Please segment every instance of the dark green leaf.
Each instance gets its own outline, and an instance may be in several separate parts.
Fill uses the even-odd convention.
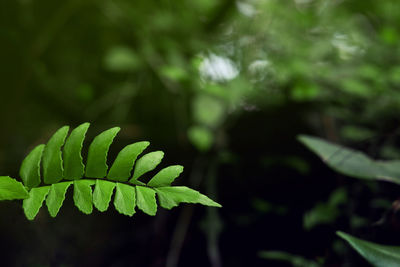
[[[73,130],[68,138],[65,143],[63,151],[64,171],[64,175],[65,179],[72,180],[78,179],[82,178],[84,174],[84,170],[85,166],[84,166],[82,157],[81,152],[86,133],[90,125],[89,123],[84,123]]]
[[[43,172],[44,182],[47,184],[51,184],[56,183],[63,179],[63,168],[61,147],[63,146],[64,142],[69,130],[69,126],[65,126],[61,128],[51,137],[46,146],[43,153]]]
[[[157,205],[155,196],[155,192],[153,189],[146,187],[140,186],[136,186],[136,191],[137,197],[136,195],[137,200],[137,204],[138,208],[142,210],[145,213],[149,215],[153,216],[156,214],[157,210]]]
[[[25,185],[29,188],[37,187],[40,183],[41,182],[40,173],[40,164],[43,152],[45,145],[41,144],[43,145],[39,145],[32,150],[26,157],[23,161],[20,170],[20,175],[22,180]]]
[[[400,161],[375,161],[363,153],[331,143],[319,138],[307,136],[300,136],[299,140],[320,157],[331,168],[345,175],[358,178],[374,180],[382,180],[400,184]]]
[[[128,180],[131,176],[131,172],[135,163],[137,156],[143,152],[147,148],[150,143],[146,141],[138,142],[127,146],[122,150],[121,150],[113,164],[107,176],[108,179],[124,182]]]
[[[42,187],[32,188],[30,192],[29,193],[29,198],[23,200],[23,209],[26,216],[29,220],[33,220],[36,216],[42,206],[43,202],[45,199],[50,189],[50,186],[44,186]]]
[[[342,238],[348,242],[354,249],[368,261],[373,265],[379,267],[398,267],[400,262],[400,247],[382,245],[374,243],[359,239],[343,232],[338,231],[337,234]]]
[[[266,259],[281,261],[285,262],[290,263],[292,267],[316,267],[323,266],[315,262],[304,258],[300,256],[295,255],[282,251],[262,251],[258,253],[260,257]]]
[[[107,164],[107,156],[109,148],[118,132],[120,131],[120,127],[115,127],[110,129],[103,132],[97,136],[95,138],[91,144],[89,148],[88,157],[86,167],[86,176],[93,178],[104,178],[107,174],[108,167]]]
[[[21,199],[25,199],[29,197],[29,195],[23,184],[12,178],[7,176],[0,176],[0,200],[8,200]]]

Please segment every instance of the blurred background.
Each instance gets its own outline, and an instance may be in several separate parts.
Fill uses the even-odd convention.
[[[395,185],[355,180],[334,173],[295,139],[298,134],[309,134],[365,151],[371,158],[400,159],[400,45],[400,6],[396,0],[219,0],[98,1],[82,0],[48,1],[17,0],[0,2],[0,174],[16,177],[23,158],[35,145],[46,142],[56,129],[64,125],[76,126],[84,122],[91,122],[88,139],[113,126],[120,126],[122,130],[111,147],[109,158],[110,163],[122,147],[135,141],[150,140],[149,151],[162,150],[167,152],[162,166],[181,163],[186,169],[175,184],[185,184],[206,194],[223,205],[222,210],[186,204],[170,211],[160,210],[154,218],[138,212],[132,218],[120,215],[113,209],[87,216],[73,206],[71,189],[57,218],[51,218],[44,207],[33,222],[26,220],[19,201],[0,202],[0,253],[3,266],[164,266],[170,267],[203,266],[365,266],[366,262],[334,234],[337,229],[377,242],[399,246],[400,228],[397,199],[400,191]]]

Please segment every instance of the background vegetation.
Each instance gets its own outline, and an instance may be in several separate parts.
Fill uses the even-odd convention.
[[[348,0],[300,0],[196,1],[182,0],[136,1],[20,0],[0,2],[0,100],[0,174],[17,177],[20,164],[30,147],[46,141],[54,131],[65,124],[75,126],[87,121],[92,123],[91,137],[110,127],[121,126],[122,130],[111,150],[111,159],[125,145],[134,141],[151,140],[151,150],[166,150],[165,164],[181,164],[186,167],[180,182],[202,191],[223,205],[224,209],[208,209],[200,206],[177,208],[170,212],[159,213],[155,218],[139,214],[130,219],[112,210],[87,217],[74,208],[70,196],[57,218],[52,220],[44,210],[33,223],[26,220],[18,202],[0,202],[1,253],[4,266],[234,266],[296,265],[361,266],[367,263],[334,234],[338,229],[367,240],[390,245],[399,245],[400,233],[398,187],[391,184],[352,180],[332,171],[295,139],[298,134],[311,134],[364,151],[373,158],[400,159],[399,140],[400,88],[400,7],[396,1]],[[293,262],[277,261],[270,258],[281,258]]]

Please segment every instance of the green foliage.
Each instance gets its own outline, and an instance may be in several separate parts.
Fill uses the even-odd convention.
[[[396,160],[384,161],[372,159],[364,153],[338,145],[332,143],[319,138],[301,135],[303,136],[299,136],[299,141],[306,145],[309,149],[315,153],[330,167],[336,171],[348,176],[357,178],[373,180],[380,180],[392,182],[400,185],[400,161]]]
[[[303,219],[303,227],[307,230],[309,230],[320,224],[326,224],[333,223],[337,218],[340,214],[340,208],[339,206],[346,203],[348,199],[346,190],[343,188],[339,188],[334,191],[330,196],[327,202],[320,202],[315,205],[312,209],[304,214]]]
[[[372,159],[362,152],[336,145],[319,138],[307,136],[300,136],[299,140],[322,159],[326,164],[335,170],[343,174],[357,178],[375,180],[382,180],[400,184],[400,161],[380,161]],[[400,247],[387,246],[377,244],[356,238],[348,234],[339,231],[337,234],[346,241],[361,255],[372,264],[378,267],[399,266],[400,258]],[[317,211],[327,213],[332,205],[331,206],[317,207]],[[342,202],[343,198],[339,197],[334,197],[329,201],[334,203]],[[332,218],[324,216],[320,219],[331,221]],[[329,215],[334,216],[335,212]]]
[[[24,199],[29,196],[28,192],[24,186],[19,182],[7,176],[0,176],[0,200]]]
[[[286,252],[280,251],[262,251],[260,252],[259,253],[259,257],[266,259],[280,261],[286,262],[291,264],[291,266],[296,267],[319,267],[323,265],[318,263],[317,262],[306,259],[300,256],[294,255]]]
[[[73,200],[78,209],[86,214],[92,214],[94,205],[100,212],[107,211],[115,188],[114,206],[117,211],[124,215],[133,216],[136,206],[145,213],[154,216],[157,210],[156,192],[162,207],[170,209],[181,203],[197,203],[208,206],[219,207],[222,206],[196,191],[182,186],[171,186],[172,182],[178,177],[183,170],[183,166],[177,165],[170,166],[161,170],[146,184],[138,179],[158,166],[165,154],[161,151],[151,152],[143,156],[135,163],[136,159],[150,143],[146,141],[135,143],[127,146],[119,153],[109,171],[107,164],[107,155],[112,142],[121,128],[116,127],[108,130],[95,137],[89,147],[88,158],[85,166],[81,154],[83,142],[90,123],[84,123],[73,130],[67,140],[69,126],[63,127],[54,134],[46,145],[40,145],[33,149],[23,161],[20,172],[23,184],[12,178],[4,176],[0,176],[0,200],[23,199],[23,209],[26,216],[29,220],[33,220],[45,200],[49,212],[52,217],[56,217],[65,199],[68,188],[73,186]],[[43,171],[43,182],[50,185],[41,185],[41,167]],[[134,173],[131,173],[134,166]]]
[[[359,239],[343,232],[338,231],[337,234],[342,238],[348,242],[356,251],[366,259],[373,265],[379,267],[394,267],[399,266],[400,258],[400,247],[388,246],[378,244]]]

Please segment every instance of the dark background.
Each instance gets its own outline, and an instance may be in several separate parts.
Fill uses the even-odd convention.
[[[373,158],[399,159],[400,69],[400,7],[396,0],[379,1],[365,0],[301,0],[195,1],[189,0],[129,1],[125,0],[105,1],[75,0],[63,1],[1,0],[0,8],[0,174],[16,177],[23,158],[35,145],[46,142],[56,129],[64,125],[76,126],[84,122],[91,122],[87,143],[99,132],[118,125],[122,130],[111,147],[109,158],[111,163],[122,146],[147,139],[152,143],[148,151],[163,150],[166,154],[162,165],[183,164],[186,172],[176,181],[203,192],[223,205],[222,209],[208,208],[198,205],[183,205],[170,211],[160,209],[154,218],[139,212],[131,218],[120,215],[113,208],[87,216],[74,207],[71,189],[57,218],[51,218],[44,206],[34,221],[25,220],[20,201],[0,202],[0,252],[2,266],[306,266],[312,263],[324,266],[362,266],[367,263],[334,234],[338,229],[368,240],[399,246],[400,226],[393,203],[399,196],[397,185],[356,180],[334,173],[295,139],[298,134],[311,134],[364,151]],[[274,250],[288,252],[282,261],[267,260],[260,251]],[[291,255],[297,255],[306,263],[290,264]]]

